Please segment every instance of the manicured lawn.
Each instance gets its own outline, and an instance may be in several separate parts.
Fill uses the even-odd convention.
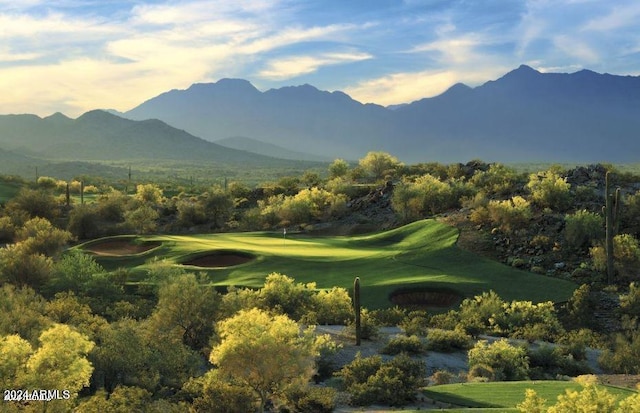
[[[184,266],[188,271],[205,272],[213,285],[260,287],[269,273],[276,272],[288,275],[303,283],[316,282],[318,288],[342,287],[352,288],[354,276],[361,277],[362,303],[369,308],[390,307],[389,294],[400,288],[423,287],[455,291],[463,297],[469,297],[493,289],[505,300],[565,301],[577,286],[570,282],[518,270],[475,255],[455,246],[458,234],[456,229],[432,220],[422,220],[394,230],[361,236],[341,237],[312,237],[299,234],[266,232],[137,237],[136,242],[159,241],[163,245],[145,254],[128,257],[98,257],[98,261],[107,268],[128,267],[141,278],[147,273],[149,260],[155,258],[164,259],[175,265],[181,265],[193,258],[217,251],[234,251],[252,255],[256,258],[244,264],[229,267],[211,268]]]
[[[533,389],[541,397],[547,400],[547,406],[556,404],[558,395],[564,394],[566,389],[580,391],[583,387],[576,382],[558,381],[523,381],[521,382],[498,382],[453,384],[429,387],[422,392],[428,397],[443,402],[471,408],[513,408],[524,400],[526,389]],[[608,392],[623,398],[634,394],[634,390],[608,386],[604,386]]]

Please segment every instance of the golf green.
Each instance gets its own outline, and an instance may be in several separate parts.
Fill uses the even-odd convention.
[[[268,274],[275,272],[287,275],[302,283],[316,282],[318,288],[342,287],[351,289],[355,276],[361,277],[362,304],[372,309],[391,306],[390,294],[399,290],[444,291],[464,297],[470,297],[492,289],[506,300],[565,301],[577,286],[568,281],[519,270],[473,254],[456,246],[458,230],[434,220],[422,220],[396,229],[367,235],[330,237],[315,237],[302,234],[274,232],[229,233],[192,235],[163,235],[116,238],[126,240],[134,245],[147,244],[156,247],[145,251],[133,249],[131,255],[96,255],[96,260],[108,269],[127,267],[140,278],[147,274],[151,260],[160,259],[193,272],[206,273],[213,285],[260,287]],[[77,247],[96,252],[102,242],[113,242],[113,237],[94,241]]]

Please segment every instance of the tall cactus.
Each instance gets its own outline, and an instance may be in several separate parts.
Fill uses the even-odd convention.
[[[610,172],[607,172],[605,178],[605,206],[602,208],[605,216],[606,230],[605,237],[606,241],[607,280],[608,284],[612,283],[615,275],[614,258],[614,237],[616,236],[619,229],[620,211],[620,190],[619,186],[613,193],[610,189]]]
[[[357,276],[354,281],[354,302],[355,322],[355,326],[356,346],[361,346],[361,315],[360,292],[360,280]]]

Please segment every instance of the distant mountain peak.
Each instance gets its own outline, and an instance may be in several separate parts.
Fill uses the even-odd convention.
[[[243,79],[229,78],[223,78],[214,83],[196,83],[191,85],[186,91],[190,92],[203,93],[228,92],[246,92],[253,93],[260,92],[248,81]]]
[[[69,121],[72,119],[60,112],[55,112],[55,113],[51,115],[44,118],[44,119],[52,121]]]

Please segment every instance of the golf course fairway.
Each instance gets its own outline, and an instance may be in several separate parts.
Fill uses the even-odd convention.
[[[494,290],[505,300],[566,301],[577,286],[568,281],[519,270],[473,254],[456,246],[458,230],[434,220],[422,220],[391,230],[367,235],[324,237],[278,232],[227,233],[192,235],[167,235],[112,237],[95,240],[75,247],[94,253],[96,260],[108,270],[124,267],[131,270],[131,281],[143,281],[152,260],[162,259],[187,271],[207,274],[212,286],[228,286],[261,287],[267,275],[274,272],[287,275],[302,283],[316,282],[318,288],[342,287],[350,289],[356,276],[361,278],[362,304],[371,309],[392,306],[389,295],[398,290],[423,290],[446,291],[457,295],[461,298],[472,297],[485,291]],[[143,251],[136,250],[130,254],[100,254],[100,244],[115,241],[130,242],[136,246],[148,244],[154,247]],[[218,261],[207,257],[224,258]]]

